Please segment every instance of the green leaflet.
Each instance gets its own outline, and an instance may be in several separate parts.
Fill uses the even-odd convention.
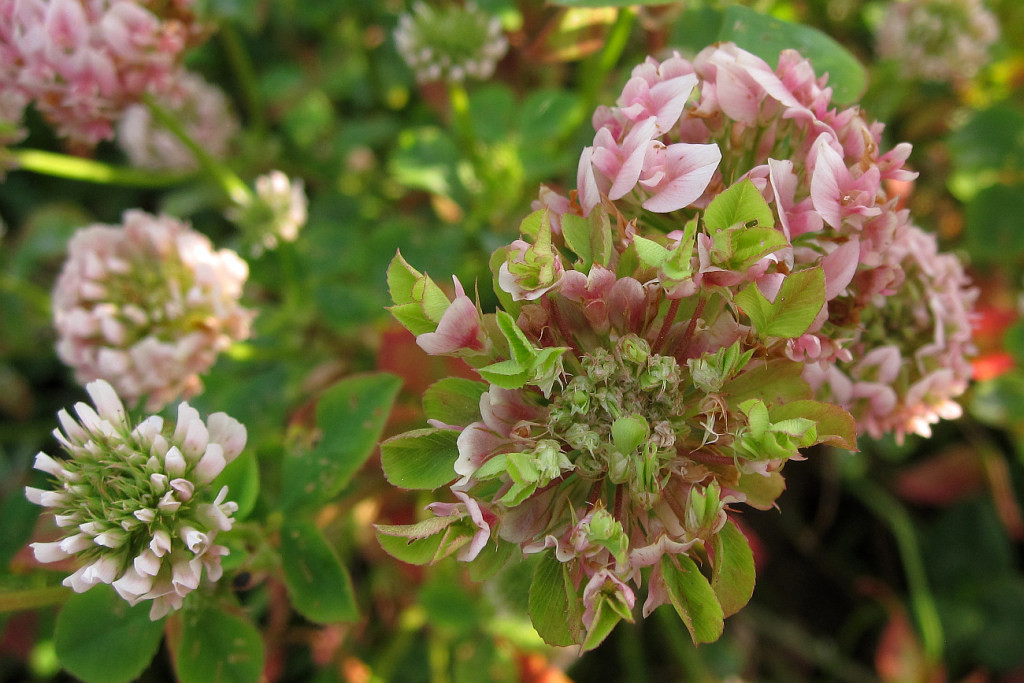
[[[76,676],[90,683],[117,683],[135,680],[148,665],[157,651],[163,634],[164,621],[151,622],[149,618],[150,601],[131,607],[109,586],[99,585],[84,593],[71,595],[58,615],[54,637],[57,656],[62,666]]]
[[[311,621],[318,623],[349,622],[359,620],[359,614],[350,577],[334,550],[328,543],[321,532],[311,521],[301,520],[285,520],[280,532],[280,552],[285,581],[292,603],[298,612]]]
[[[425,428],[408,432],[388,439],[381,444],[381,464],[388,481],[402,488],[432,490],[447,484],[457,477],[454,464],[458,457],[457,440],[460,432],[448,429]]]
[[[715,642],[721,635],[724,628],[724,616],[722,607],[711,585],[688,555],[682,554],[673,556],[666,555],[662,556],[660,566],[665,584],[671,603],[687,628],[695,644]]]
[[[287,454],[284,459],[282,474],[285,505],[295,507],[325,502],[338,494],[374,451],[401,385],[401,380],[396,376],[384,373],[352,376],[339,382],[321,395],[316,407],[317,425],[323,435],[319,443],[311,449]]]
[[[761,293],[756,284],[752,283],[735,296],[735,300],[750,319],[754,328],[761,337],[770,337],[795,338],[805,333],[818,314],[825,302],[825,287],[824,274],[820,266],[787,275],[774,301],[770,301]]]
[[[755,569],[752,551],[746,538],[733,521],[729,520],[721,530],[712,539],[714,558],[711,585],[721,605],[724,617],[734,614],[746,605],[753,593],[755,581]]]
[[[248,683],[258,680],[263,668],[264,656],[262,641],[259,632],[249,619],[232,611],[213,606],[208,606],[197,610],[186,612],[180,641],[174,654],[176,672],[181,683]]]
[[[572,584],[568,571],[568,565],[558,561],[551,552],[544,554],[535,569],[529,592],[529,612],[531,621],[538,634],[550,645],[567,646],[583,642],[582,602]]]

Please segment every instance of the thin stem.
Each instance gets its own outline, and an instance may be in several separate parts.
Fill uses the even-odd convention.
[[[193,177],[195,173],[165,172],[115,166],[94,160],[41,150],[23,149],[12,149],[7,152],[16,162],[18,169],[61,178],[104,184],[150,188],[157,188],[179,184]]]
[[[707,302],[706,298],[700,297],[687,327],[682,337],[671,352],[671,354],[678,359],[685,355],[694,334],[697,321],[702,315]]]
[[[0,613],[17,612],[55,605],[63,603],[73,592],[64,586],[52,586],[44,588],[37,588],[6,592],[0,592]]]
[[[860,664],[845,657],[835,643],[818,637],[798,625],[756,605],[747,605],[739,617],[746,624],[750,624],[760,637],[812,662],[819,667],[828,680],[844,681],[848,683],[869,683],[878,679],[873,672]]]
[[[157,103],[153,97],[147,94],[144,99],[147,106],[157,121],[173,133],[193,154],[203,170],[214,180],[226,196],[234,203],[242,205],[246,204],[251,200],[252,194],[247,185],[231,170],[211,155],[191,137],[175,117]]]
[[[581,76],[581,104],[576,114],[581,121],[594,110],[599,99],[601,88],[609,72],[619,60],[624,50],[633,26],[635,14],[631,8],[620,8],[615,23],[610,30],[603,49],[599,54],[595,55],[584,64],[584,70]]]
[[[225,53],[235,75],[242,95],[251,129],[261,134],[266,130],[266,120],[258,84],[252,62],[240,36],[235,26],[229,22],[224,22],[219,28],[219,34]]]
[[[668,310],[651,351],[655,354],[660,353],[668,333],[675,319],[682,299],[673,299]]]
[[[898,501],[868,479],[850,477],[847,482],[852,493],[877,517],[888,525],[895,539],[905,572],[912,610],[917,622],[926,656],[934,663],[942,661],[944,646],[943,630],[933,595],[930,590],[924,565],[910,516]]]

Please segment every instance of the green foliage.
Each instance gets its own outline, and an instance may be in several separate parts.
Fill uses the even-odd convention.
[[[411,431],[388,439],[381,444],[381,461],[385,476],[394,485],[402,488],[432,490],[451,482],[456,476],[454,464],[458,457],[457,439],[460,432],[447,429],[433,428],[425,428]]]
[[[568,566],[557,560],[551,553],[546,553],[535,568],[529,591],[529,612],[531,621],[538,634],[550,645],[567,646],[583,642],[582,604],[577,591],[573,588]]]
[[[90,683],[120,683],[136,679],[150,663],[160,644],[163,633],[163,620],[152,622],[149,618],[149,605],[145,603],[131,607],[108,586],[100,585],[82,594],[72,594],[58,616],[54,637],[57,655],[62,666],[79,678]]]
[[[308,451],[302,450],[289,454],[284,461],[283,474],[283,485],[286,504],[290,506],[304,506],[328,501],[339,493],[374,451],[402,381],[393,375],[381,373],[353,377],[343,380],[332,387],[319,398],[316,409],[317,425],[323,436],[317,445]]]
[[[713,538],[714,558],[711,585],[726,617],[736,613],[746,605],[753,593],[755,581],[755,571],[753,554],[746,538],[731,519]]]
[[[723,610],[708,579],[704,576],[691,558],[686,555],[666,556],[661,557],[659,566],[666,591],[674,608],[689,632],[695,644],[713,642],[720,637],[724,628]]]
[[[359,612],[350,578],[336,553],[315,525],[305,520],[287,520],[280,530],[280,550],[285,583],[294,606],[305,618],[318,623],[328,623],[359,620]]]
[[[263,670],[264,652],[259,632],[249,619],[225,608],[209,605],[183,614],[180,640],[174,653],[175,670],[181,683],[248,683],[258,679]]]
[[[787,338],[795,338],[806,332],[825,303],[825,289],[824,274],[820,266],[810,269],[796,272],[786,276],[781,287],[773,301],[769,301],[760,291],[756,284],[752,283],[735,297],[736,302],[747,315],[758,334],[764,337],[773,336]]]

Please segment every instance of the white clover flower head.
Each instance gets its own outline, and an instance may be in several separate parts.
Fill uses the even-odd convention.
[[[54,323],[58,334],[57,353],[83,384],[96,379],[106,379],[124,400],[133,401],[146,397],[148,410],[157,410],[179,396],[192,396],[202,389],[200,376],[231,343],[247,338],[253,313],[239,305],[249,266],[231,250],[215,251],[209,240],[185,223],[165,215],[155,216],[136,209],[125,212],[122,226],[95,224],[79,230],[69,243],[68,257],[58,278],[53,295]]]
[[[984,4],[982,0],[907,0],[903,2],[889,3],[887,13],[876,34],[876,46],[880,57],[898,60],[904,77],[956,83],[971,79],[990,59],[989,50],[999,37],[1000,30],[997,18]]]
[[[204,568],[209,581],[217,581],[222,573],[220,558],[229,551],[215,542],[217,532],[230,530],[238,504],[227,500],[227,486],[215,491],[211,483],[241,452],[247,439],[245,426],[223,413],[214,413],[205,422],[187,402],[179,405],[176,425],[168,425],[157,415],[133,425],[112,385],[100,379],[85,386],[94,404],[77,403],[75,409],[77,420],[64,410],[58,414],[63,430],[53,431],[68,457],[58,460],[40,451],[33,466],[51,476],[51,489],[25,488],[29,501],[50,508],[64,535],[57,541],[31,543],[37,561],[49,564],[75,556],[80,567],[62,583],[80,593],[99,583],[109,584],[130,604],[152,599],[150,618],[156,620],[181,607],[184,597],[199,586]]]
[[[282,171],[274,170],[258,177],[255,182],[255,193],[227,211],[227,217],[238,225],[252,244],[253,255],[260,255],[264,250],[274,250],[281,241],[294,242],[308,218],[308,202],[301,179],[291,179]]]
[[[394,34],[395,42],[399,53],[421,82],[440,80],[461,82],[469,78],[484,80],[491,77],[498,61],[507,53],[508,43],[502,31],[500,20],[483,12],[473,2],[462,6],[435,7],[422,2],[416,2],[411,13],[402,15]]]
[[[227,156],[231,141],[239,129],[239,122],[232,111],[227,97],[221,89],[207,82],[197,74],[182,69],[174,76],[170,89],[157,98],[158,102],[179,121],[191,138],[214,158],[222,159]],[[198,164],[193,155],[173,133],[154,121],[147,106],[140,104],[129,106],[117,124],[117,142],[127,156],[133,166],[150,169],[187,171],[196,169]]]
[[[86,149],[113,136],[113,125],[127,106],[139,102],[145,93],[161,93],[171,86],[184,50],[202,39],[204,31],[191,12],[191,0],[163,3],[125,0],[0,0],[0,92],[6,93],[0,97],[0,118],[18,117],[29,101],[75,148]]]

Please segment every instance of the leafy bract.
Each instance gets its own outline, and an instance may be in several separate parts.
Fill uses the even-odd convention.
[[[750,319],[755,331],[763,337],[795,338],[805,333],[817,316],[825,302],[825,282],[823,270],[818,267],[791,273],[786,277],[774,300],[769,301],[753,282],[735,296],[735,300]]]

